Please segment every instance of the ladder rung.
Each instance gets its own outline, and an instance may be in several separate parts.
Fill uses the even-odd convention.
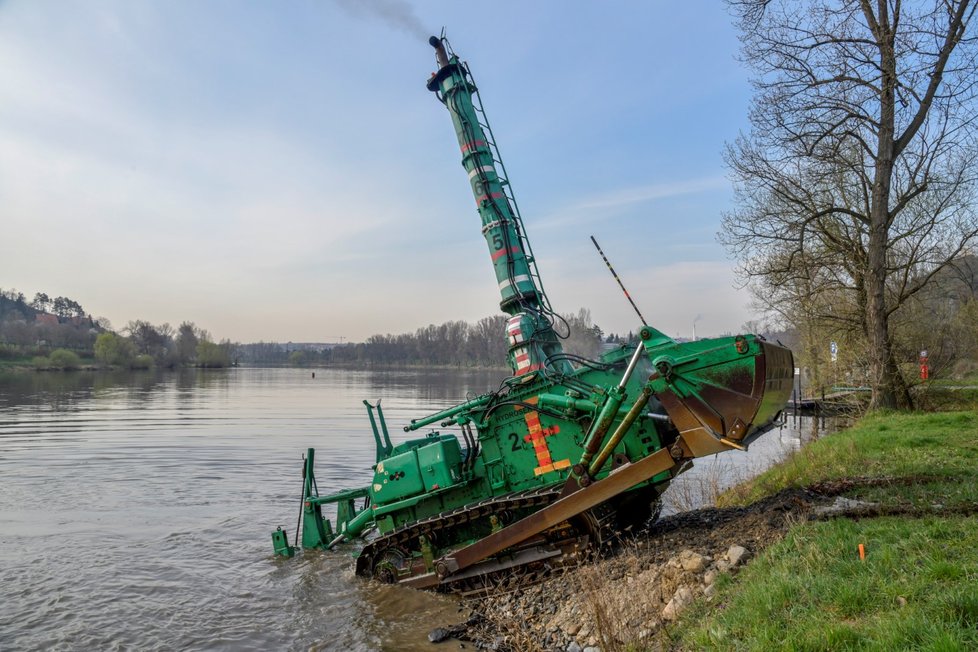
[[[477,122],[483,129],[492,160],[496,167],[498,179],[514,217],[518,238],[526,253],[530,276],[541,290],[540,302],[548,310],[552,310],[546,296],[543,292],[543,284],[535,263],[530,244],[525,234],[522,220],[511,185],[506,177],[505,169],[491,128],[479,93],[476,89],[473,93],[473,107],[477,114]],[[471,73],[466,69],[466,73],[471,77]]]

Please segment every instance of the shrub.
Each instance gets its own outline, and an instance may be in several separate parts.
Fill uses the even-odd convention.
[[[101,364],[113,366],[131,366],[132,361],[136,354],[135,347],[132,342],[113,333],[108,332],[98,335],[94,347],[95,358]]]
[[[38,370],[47,370],[51,368],[51,362],[49,358],[42,356],[35,356],[32,361],[33,366]]]
[[[152,356],[147,354],[141,354],[136,356],[130,364],[130,369],[149,369],[154,365],[154,360]]]
[[[230,354],[230,342],[222,342],[221,345],[202,339],[197,343],[197,365],[201,367],[210,368],[216,368],[227,367],[231,365]]]
[[[81,361],[78,355],[72,351],[65,349],[57,349],[50,354],[50,364],[52,367],[64,370],[74,370],[80,368]]]

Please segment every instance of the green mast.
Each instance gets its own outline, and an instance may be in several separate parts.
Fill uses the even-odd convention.
[[[510,344],[509,361],[515,376],[542,369],[568,373],[573,369],[562,355],[563,349],[553,327],[554,313],[545,294],[509,183],[468,67],[455,54],[446,52],[447,40],[433,36],[428,40],[435,49],[439,70],[429,79],[427,86],[449,110],[461,150],[463,167],[468,175],[493,265],[501,297],[500,309],[512,317],[507,323],[507,336]]]

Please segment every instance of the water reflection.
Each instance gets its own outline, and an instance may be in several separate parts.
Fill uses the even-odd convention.
[[[675,479],[663,495],[663,515],[666,515],[712,505],[720,493],[759,474],[774,464],[783,460],[807,444],[839,428],[840,418],[826,415],[807,415],[796,414],[786,416],[780,425],[772,428],[751,443],[748,452],[733,450],[694,460],[693,467]]]
[[[375,450],[361,399],[382,398],[394,441],[410,437],[399,429],[410,420],[497,385],[501,372],[359,371],[277,369],[234,369],[117,373],[8,373],[0,384],[0,649],[90,648],[183,649],[433,649],[425,637],[433,624],[454,621],[458,607],[448,598],[391,587],[376,587],[353,577],[350,556],[312,551],[286,563],[272,557],[269,533],[276,525],[294,526],[301,483],[301,455],[310,445],[319,449],[319,486],[337,488],[368,483]]]

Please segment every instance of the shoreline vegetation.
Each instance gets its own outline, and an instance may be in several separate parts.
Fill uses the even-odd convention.
[[[473,613],[467,624],[448,630],[451,634],[497,650],[627,651],[698,650],[978,649],[978,467],[978,405],[973,394],[960,395],[952,411],[925,413],[869,413],[850,427],[817,440],[760,475],[721,494],[715,506],[662,518],[640,533],[625,537],[602,559],[531,587],[500,587],[493,594],[466,602]]]
[[[229,340],[215,342],[207,331],[187,320],[175,329],[166,323],[156,326],[145,320],[132,320],[117,334],[108,319],[92,317],[76,300],[65,297],[52,298],[44,292],[38,292],[30,303],[22,292],[0,289],[0,368],[18,370],[25,369],[71,371],[93,367],[111,369],[145,370],[155,367],[194,367],[217,368],[231,366],[233,346]]]
[[[303,368],[312,372],[331,369],[358,371],[372,370],[381,371],[410,371],[415,370],[450,371],[498,371],[507,374],[511,373],[508,367],[502,364],[480,364],[476,365],[409,363],[376,363],[340,362],[328,364],[307,364],[299,365],[288,363],[242,363],[233,361],[225,366],[186,365],[161,368],[151,364],[144,366],[133,365],[125,366],[111,366],[99,365],[89,357],[77,356],[81,362],[65,366],[61,363],[51,362],[50,358],[41,357],[0,360],[0,373],[69,372],[114,372],[125,371],[140,372],[153,370],[174,371],[181,369],[281,368]]]
[[[267,366],[366,368],[504,368],[508,350],[505,336],[506,314],[486,317],[475,322],[453,321],[418,328],[414,333],[372,335],[363,342],[320,343],[264,342],[241,344],[226,339],[218,340],[189,320],[174,328],[167,323],[156,325],[144,320],[133,320],[116,333],[106,318],[92,318],[77,301],[64,297],[51,298],[41,291],[30,302],[22,292],[0,289],[0,371],[66,371],[104,369],[146,370],[152,368]],[[636,340],[635,334],[607,335],[591,321],[590,311],[581,309],[576,313],[557,317],[556,329],[563,337],[563,348],[569,353],[595,358],[603,347]]]

